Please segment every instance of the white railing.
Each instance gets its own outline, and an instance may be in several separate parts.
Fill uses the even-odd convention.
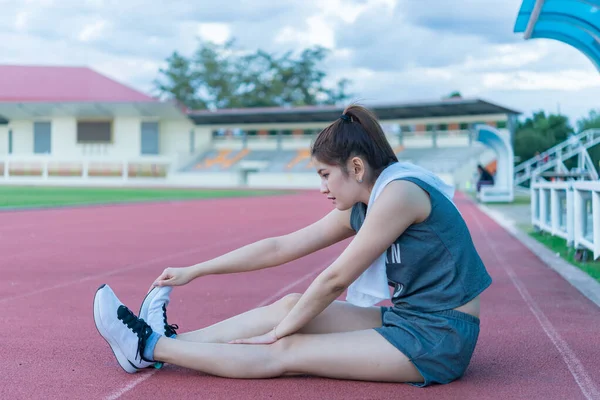
[[[133,178],[164,178],[171,172],[176,165],[171,157],[161,156],[148,156],[129,158],[91,156],[72,158],[67,157],[63,158],[47,155],[29,155],[25,156],[15,155],[0,156],[0,182],[33,181],[70,180],[78,179],[89,180],[100,178],[106,178],[126,181]]]
[[[297,149],[308,148],[317,137],[317,133],[302,135],[254,135],[250,136],[236,135],[221,135],[212,137],[212,143],[217,148],[228,148],[241,149],[247,147],[253,149]],[[444,131],[430,131],[408,132],[397,133],[387,132],[386,136],[391,145],[395,146],[402,142],[405,144],[422,144],[416,147],[433,147],[435,142],[438,147],[443,147],[462,146],[469,145],[473,133],[469,130],[448,130]]]
[[[554,168],[564,172],[568,172],[563,162],[571,157],[579,155],[579,170],[586,170],[590,173],[591,179],[598,179],[598,175],[592,162],[586,150],[600,144],[600,129],[589,129],[571,137],[540,154],[515,166],[514,172],[515,176],[515,184],[520,185],[547,170]]]
[[[531,189],[531,221],[533,226],[552,235],[564,238],[569,246],[579,249],[587,249],[593,252],[594,259],[600,258],[600,181],[547,182],[543,181],[533,182]]]

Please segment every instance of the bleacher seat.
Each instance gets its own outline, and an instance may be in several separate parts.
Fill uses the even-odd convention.
[[[246,148],[247,149],[237,150],[226,149],[215,151],[215,149],[204,154],[195,161],[193,168],[194,170],[213,171],[226,170],[250,154],[250,150]]]
[[[314,167],[310,154],[309,148],[294,150],[265,150],[259,149],[250,151],[249,149],[237,150],[226,149],[222,150],[210,150],[201,155],[189,166],[182,169],[183,171],[212,172],[227,172],[234,165],[242,160],[247,161],[269,161],[262,171],[276,173],[314,173]],[[408,161],[437,173],[448,173],[463,165],[465,161],[477,157],[485,151],[485,147],[476,145],[460,147],[420,148],[406,148],[400,145],[393,148],[400,161]]]
[[[306,167],[307,163],[306,161],[311,159],[310,158],[310,149],[300,149],[297,153],[296,157],[286,165],[286,169],[292,171],[290,170],[295,170],[300,169],[297,167]]]

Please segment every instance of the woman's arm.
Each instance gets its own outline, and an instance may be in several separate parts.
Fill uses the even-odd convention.
[[[295,333],[320,313],[341,294],[355,280],[412,224],[420,222],[427,218],[431,209],[431,205],[428,195],[423,190],[413,183],[406,181],[394,181],[387,186],[377,199],[359,232],[344,252],[324,271],[317,277],[290,312],[272,332],[277,339]]]
[[[306,227],[286,235],[275,237],[267,238],[245,246],[213,259],[189,267],[192,272],[192,279],[211,274],[224,274],[251,271],[281,265],[317,251],[352,236],[354,232],[349,225],[350,210],[346,211],[333,210],[318,221]]]

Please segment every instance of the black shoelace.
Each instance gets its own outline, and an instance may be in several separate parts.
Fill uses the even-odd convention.
[[[147,340],[153,332],[149,325],[142,319],[135,316],[132,311],[122,304],[117,311],[117,317],[130,329],[138,336],[138,342],[136,360],[139,355],[140,360],[143,360],[143,352],[145,348]]]
[[[176,324],[169,325],[167,321],[166,310],[166,306],[164,303],[162,307],[163,311],[163,318],[164,322],[165,334],[166,337],[170,337],[177,334],[176,329],[179,329],[178,325]]]

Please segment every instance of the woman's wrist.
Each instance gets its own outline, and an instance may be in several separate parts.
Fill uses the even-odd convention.
[[[197,264],[190,266],[186,267],[188,270],[190,274],[192,279],[194,279],[202,276],[206,274],[205,273],[203,269],[203,263],[199,263],[201,264]]]

